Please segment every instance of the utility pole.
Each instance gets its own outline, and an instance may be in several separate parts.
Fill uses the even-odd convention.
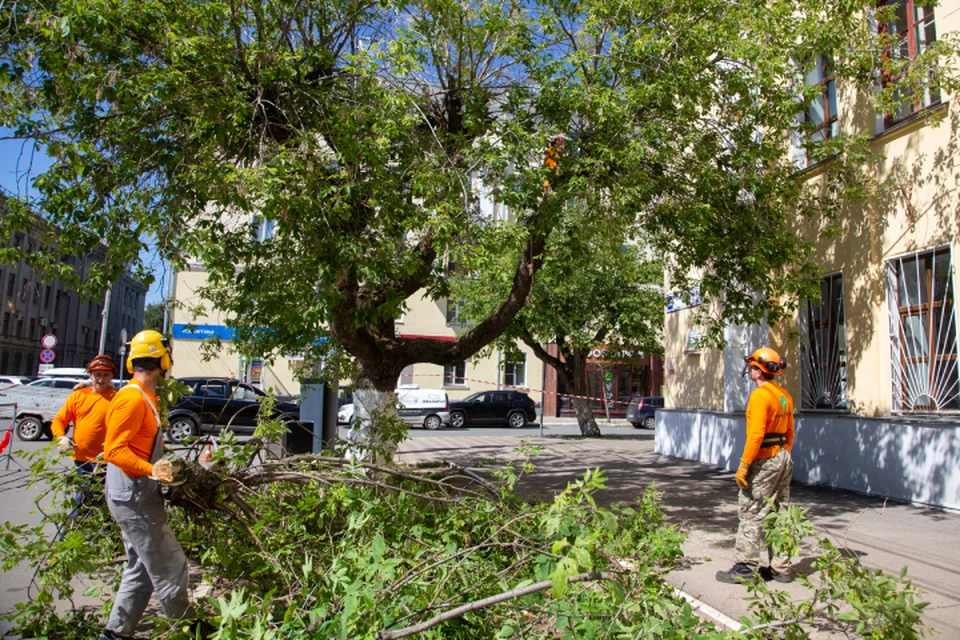
[[[102,314],[102,320],[100,334],[99,347],[98,354],[104,354],[105,350],[109,317],[109,312],[112,290],[112,285],[108,285],[105,292]]]

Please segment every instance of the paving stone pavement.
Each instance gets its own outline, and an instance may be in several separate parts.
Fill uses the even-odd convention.
[[[738,618],[748,613],[745,587],[716,582],[715,571],[728,569],[734,562],[734,540],[737,524],[737,492],[732,473],[700,463],[662,456],[654,452],[653,431],[601,427],[608,435],[598,439],[556,436],[539,437],[534,431],[515,436],[464,437],[455,435],[419,438],[401,443],[398,459],[404,462],[450,461],[468,468],[490,469],[513,459],[521,440],[543,448],[534,461],[538,468],[518,483],[518,491],[531,498],[547,500],[591,468],[605,469],[609,487],[597,497],[599,504],[631,504],[652,481],[662,494],[661,506],[669,523],[675,524],[688,536],[683,548],[689,564],[669,574],[669,582],[703,606],[704,613],[734,628]],[[827,537],[859,558],[865,566],[896,574],[905,566],[911,579],[926,592],[922,598],[930,604],[922,618],[934,630],[927,636],[949,640],[960,640],[960,514],[884,500],[795,482],[792,486],[792,503],[807,509],[816,537]],[[806,540],[795,568],[807,574],[817,553],[813,538]],[[770,583],[795,598],[804,598],[807,589],[796,582],[790,584]],[[831,637],[826,631],[818,636]]]

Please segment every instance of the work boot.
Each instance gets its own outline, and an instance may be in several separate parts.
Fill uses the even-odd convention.
[[[775,581],[781,583],[789,583],[793,581],[793,577],[792,572],[779,572],[771,567],[762,567],[758,570],[761,577],[766,581]]]
[[[753,567],[741,562],[736,562],[730,570],[726,571],[720,571],[716,572],[716,581],[732,584],[736,584],[743,582],[753,583],[757,581],[759,576]]]

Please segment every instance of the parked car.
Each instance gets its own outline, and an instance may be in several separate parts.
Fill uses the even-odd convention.
[[[236,379],[191,377],[178,379],[190,388],[190,393],[182,397],[169,411],[169,426],[167,437],[171,442],[180,442],[185,438],[207,432],[211,433],[225,428],[240,433],[252,433],[256,427],[260,411],[260,400],[268,394]],[[273,417],[288,422],[298,422],[300,417],[300,407],[294,403],[276,402]]]
[[[653,429],[655,425],[655,411],[659,408],[664,408],[664,401],[663,397],[648,396],[634,396],[628,406],[626,414],[626,420],[635,428],[642,428]]]
[[[14,421],[14,429],[19,439],[25,441],[34,441],[44,437],[51,437],[50,424],[72,391],[77,382],[88,378],[43,378],[27,384],[9,387],[0,392],[0,405],[12,405],[16,402],[16,415]],[[0,406],[0,413],[5,413],[6,407]]]
[[[0,387],[5,387],[25,385],[37,379],[36,377],[26,376],[0,376]]]
[[[513,428],[521,428],[536,420],[536,403],[526,393],[515,391],[484,391],[473,394],[461,401],[450,402],[450,421],[453,428],[474,425],[488,425],[505,424]]]

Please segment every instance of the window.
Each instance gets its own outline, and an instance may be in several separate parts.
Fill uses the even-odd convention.
[[[805,410],[825,410],[848,409],[846,390],[847,382],[847,352],[845,326],[843,281],[842,274],[833,274],[823,278],[820,285],[821,296],[819,301],[809,301],[800,310],[801,352],[801,408]]]
[[[408,365],[401,371],[399,385],[413,384],[413,365]]]
[[[14,273],[10,273],[8,278],[7,291],[7,298],[13,298],[16,280],[16,276]]]
[[[957,325],[951,255],[949,246],[889,260],[886,266],[890,324],[893,409],[897,411],[955,411],[959,409]]]
[[[465,375],[465,362],[462,362],[455,365],[444,366],[443,383],[444,386],[465,386],[466,382]]]
[[[43,307],[45,310],[49,308],[50,304],[51,296],[51,286],[46,286]]]
[[[879,26],[880,33],[890,38],[889,47],[884,55],[882,77],[884,85],[900,80],[906,75],[906,68],[910,61],[914,60],[937,39],[932,3],[921,3],[916,0],[880,0],[879,7],[893,7],[893,18]],[[885,114],[884,125],[888,126],[906,118],[924,108],[940,102],[940,93],[928,88],[923,90],[923,95],[917,95],[914,88],[897,89],[896,97],[899,104],[891,113]]]
[[[29,324],[29,329],[28,338],[32,340],[36,338],[36,319],[31,317]]]
[[[504,385],[510,387],[522,387],[526,385],[525,374],[525,359],[521,361],[506,361],[504,368]]]
[[[461,319],[462,314],[463,302],[459,301],[455,302],[447,298],[446,307],[446,321],[448,325],[459,325],[464,323]]]
[[[2,329],[2,333],[4,336],[8,335],[10,327],[10,318],[11,314],[8,312],[4,312]]]

